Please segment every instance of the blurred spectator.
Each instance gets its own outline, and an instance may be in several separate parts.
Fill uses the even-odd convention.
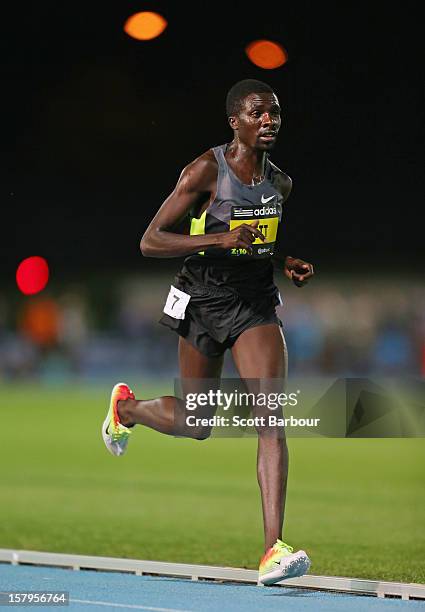
[[[390,326],[380,331],[373,348],[375,369],[382,373],[387,375],[408,374],[411,370],[413,365],[412,360],[412,344],[409,340],[408,336],[403,329],[398,329],[394,326]]]
[[[0,374],[6,377],[40,375],[79,375],[87,380],[129,374],[149,378],[172,378],[178,371],[176,351],[177,337],[157,324],[169,285],[169,278],[138,277],[105,287],[96,278],[96,293],[90,298],[85,295],[89,288],[65,287],[59,300],[46,297],[25,298],[16,324],[10,319],[14,309],[4,295],[0,300]],[[278,314],[282,319],[289,352],[290,374],[348,376],[383,375],[425,375],[425,290],[423,286],[409,282],[408,290],[399,282],[374,281],[314,283],[302,291],[282,283],[284,303]],[[116,306],[110,303],[102,310],[102,293],[113,295],[115,288]],[[236,374],[231,359],[226,357],[226,373]]]
[[[18,328],[27,339],[31,341],[42,350],[47,350],[57,345],[59,333],[60,312],[58,304],[52,298],[41,298],[37,297],[28,300],[24,306],[18,324]]]
[[[39,356],[36,346],[30,341],[17,334],[10,333],[2,335],[0,339],[0,381],[3,376],[8,379],[23,378],[31,378],[37,375],[37,368],[39,361]]]
[[[83,352],[88,340],[88,316],[86,303],[81,292],[74,290],[66,293],[61,296],[60,303],[61,310],[58,324],[58,341],[68,360],[70,368],[73,374],[80,374],[83,361]]]

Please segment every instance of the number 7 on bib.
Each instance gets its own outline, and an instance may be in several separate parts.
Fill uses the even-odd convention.
[[[178,289],[171,285],[170,291],[167,298],[166,303],[163,310],[164,313],[176,319],[184,320],[185,316],[185,312],[191,296]]]

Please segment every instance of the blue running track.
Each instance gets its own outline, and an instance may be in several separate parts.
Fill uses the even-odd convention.
[[[135,575],[123,573],[64,569],[47,567],[0,564],[0,591],[69,591],[70,606],[12,606],[7,609],[34,610],[98,610],[136,610],[158,612],[313,612],[321,611],[332,612],[365,612],[402,610],[407,611],[425,610],[425,601],[403,601],[399,599],[379,599],[375,597],[328,593],[291,588],[273,587],[260,587],[253,585],[204,582],[193,582],[189,580]]]

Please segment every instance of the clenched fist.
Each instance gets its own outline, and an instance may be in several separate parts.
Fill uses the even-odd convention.
[[[287,277],[293,281],[296,286],[300,287],[304,286],[313,275],[314,274],[313,265],[298,258],[294,258],[290,256],[287,256],[285,262],[284,272]]]
[[[250,224],[244,223],[230,231],[220,234],[219,247],[225,249],[230,249],[237,248],[246,249],[248,253],[252,254],[251,244],[258,238],[264,241],[265,237],[257,228],[260,220],[256,220]]]

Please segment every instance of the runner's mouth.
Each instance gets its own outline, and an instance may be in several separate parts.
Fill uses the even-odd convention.
[[[259,136],[259,138],[265,141],[270,142],[276,139],[277,135],[277,132],[265,132]]]

